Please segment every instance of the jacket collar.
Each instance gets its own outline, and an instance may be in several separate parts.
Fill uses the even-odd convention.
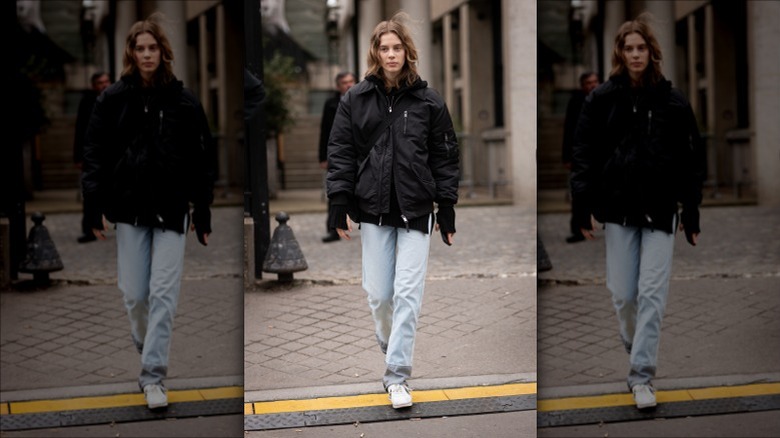
[[[414,83],[408,86],[403,86],[394,92],[393,95],[409,94],[420,99],[424,99],[424,94],[427,87],[427,82],[422,80],[418,77]],[[374,75],[371,75],[366,77],[363,82],[367,84],[364,88],[357,90],[359,95],[361,94],[376,90],[383,95],[387,95],[384,91],[384,84],[381,78]]]
[[[651,85],[647,85],[642,87],[642,91],[649,91],[654,93],[661,92],[669,91],[671,88],[671,82],[662,76],[658,83]],[[614,82],[618,87],[623,89],[630,90],[631,88],[631,84],[630,79],[628,75],[624,73],[624,74],[615,75],[610,77],[610,80]]]
[[[175,93],[181,91],[183,88],[183,82],[177,79],[175,79],[168,83],[159,87],[154,87],[149,90],[154,92],[165,93]],[[122,76],[120,80],[126,84],[131,89],[142,90],[140,74],[136,73]]]

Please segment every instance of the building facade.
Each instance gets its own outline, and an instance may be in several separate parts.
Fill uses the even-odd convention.
[[[331,45],[326,90],[332,88],[332,74],[339,70],[357,71],[359,79],[367,69],[366,59],[371,33],[376,25],[399,11],[407,12],[419,57],[418,69],[422,78],[443,96],[449,108],[461,142],[462,184],[467,196],[509,197],[515,202],[534,209],[536,205],[536,105],[535,69],[536,51],[536,3],[495,0],[328,0],[324,11],[326,35]],[[288,14],[300,0],[288,0],[286,4],[290,26],[293,30],[299,24]],[[319,91],[323,82],[311,81]],[[290,136],[296,136],[294,127]]]
[[[775,24],[780,18],[780,5],[774,2],[702,0],[698,1],[573,0],[564,2],[540,2],[540,22],[556,23],[560,26],[541,26],[538,38],[545,54],[540,57],[539,104],[540,189],[566,188],[566,174],[560,162],[563,116],[569,93],[578,87],[576,79],[580,72],[591,70],[599,72],[603,81],[611,68],[610,55],[615,33],[620,23],[649,11],[664,57],[662,67],[666,77],[685,93],[691,103],[707,144],[708,176],[705,186],[705,202],[754,202],[767,205],[780,205],[780,131],[776,122],[780,101],[780,51],[768,49],[780,35]]]
[[[56,78],[38,79],[37,87],[42,90],[42,103],[48,122],[33,142],[25,156],[25,171],[29,191],[78,188],[79,171],[72,164],[72,151],[76,112],[81,93],[90,87],[89,78],[93,72],[106,71],[114,82],[122,71],[122,57],[127,32],[132,24],[158,11],[165,15],[164,25],[175,55],[174,74],[198,96],[208,116],[219,151],[219,186],[226,194],[229,187],[241,187],[244,175],[242,166],[243,96],[242,81],[236,81],[243,69],[243,20],[241,3],[216,0],[193,1],[159,0],[148,1],[134,0],[17,0],[17,17],[23,28],[36,27],[53,45],[71,56],[62,66],[63,74]],[[42,52],[33,54],[33,58],[47,55]]]

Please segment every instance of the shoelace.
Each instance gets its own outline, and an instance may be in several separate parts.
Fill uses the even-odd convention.
[[[398,394],[409,393],[409,389],[401,385],[396,385],[398,386],[393,386],[390,390],[391,395],[394,394]]]

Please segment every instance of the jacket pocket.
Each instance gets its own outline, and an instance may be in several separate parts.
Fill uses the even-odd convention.
[[[361,164],[356,175],[356,179],[355,194],[357,198],[366,200],[371,199],[377,195],[377,190],[378,182],[375,175],[375,171],[372,165],[370,157],[367,157]]]
[[[429,168],[421,163],[416,162],[412,162],[411,167],[417,179],[422,186],[426,193],[432,198],[435,196],[436,190],[436,184]]]

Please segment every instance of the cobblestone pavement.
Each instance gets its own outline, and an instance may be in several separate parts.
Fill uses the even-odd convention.
[[[448,247],[442,243],[439,233],[434,233],[431,240],[431,250],[428,267],[428,279],[438,279],[478,277],[513,277],[534,275],[536,270],[535,227],[536,217],[533,211],[514,206],[488,206],[456,207],[456,224],[455,245]],[[325,233],[325,213],[291,214],[288,222],[305,257],[308,265],[308,270],[294,274],[294,278],[319,282],[342,284],[359,284],[361,273],[361,253],[360,232],[356,224],[350,241],[343,240],[324,244],[320,239]],[[264,279],[276,279],[276,274],[264,274]],[[278,224],[272,219],[272,233]]]
[[[0,352],[2,366],[0,391],[52,388],[115,383],[135,382],[140,371],[140,358],[130,339],[130,329],[120,292],[113,286],[61,286],[38,291],[0,293],[2,312]],[[183,282],[172,341],[168,379],[224,376],[238,376],[242,375],[241,331],[242,327],[241,312],[242,282],[237,279],[210,279]]]
[[[780,350],[772,346],[780,344],[780,277],[780,210],[760,207],[719,207],[702,209],[702,234],[698,247],[690,247],[681,235],[677,238],[671,288],[663,325],[657,379],[768,373],[780,371]],[[567,244],[563,241],[568,233],[568,215],[563,214],[540,215],[538,222],[541,236],[552,261],[553,269],[539,274],[538,341],[539,388],[624,381],[628,368],[628,358],[618,337],[618,329],[609,292],[604,285],[604,253],[603,232],[599,232],[599,241]]]
[[[47,214],[44,224],[55,244],[64,266],[64,270],[51,273],[50,279],[91,284],[116,284],[116,250],[115,233],[112,225],[107,232],[108,240],[78,245],[76,238],[81,235],[80,221],[82,215],[75,213]],[[188,234],[183,275],[184,280],[220,277],[241,277],[243,234],[241,226],[243,214],[242,209],[237,207],[212,208],[212,232],[207,248],[198,243],[194,233]],[[20,279],[31,278],[26,274],[20,274]],[[27,230],[33,223],[28,219]]]
[[[432,241],[425,295],[421,313],[415,350],[414,378],[455,377],[499,374],[532,373],[536,370],[535,214],[517,207],[471,207],[457,209],[455,245],[447,248],[436,233]],[[373,335],[373,324],[364,293],[359,284],[361,248],[358,229],[353,232],[353,240],[324,244],[319,240],[324,232],[325,214],[298,214],[289,221],[309,265],[309,270],[294,274],[298,281],[287,287],[272,286],[273,282],[263,281],[245,295],[245,387],[247,391],[373,382],[380,384],[385,362]]]
[[[54,388],[100,384],[135,382],[140,371],[140,359],[130,339],[128,322],[120,292],[116,286],[116,246],[111,231],[109,241],[78,244],[80,214],[51,214],[44,222],[62,258],[65,270],[51,274],[53,285],[42,290],[19,288],[0,293],[1,321],[0,350],[1,376],[0,391]],[[184,279],[175,324],[170,360],[169,379],[223,376],[241,376],[243,372],[241,338],[243,321],[241,265],[241,210],[237,208],[213,209],[213,234],[208,247],[199,246],[194,236],[190,236],[185,257]],[[28,274],[20,274],[20,280],[28,279]]]
[[[780,209],[754,206],[737,207],[714,207],[701,209],[701,232],[697,247],[690,246],[680,232],[676,239],[672,275],[673,279],[744,277],[777,276],[780,271]],[[597,229],[597,241],[565,244],[565,237],[569,235],[569,214],[545,214],[538,217],[539,231],[554,268],[539,275],[540,280],[549,280],[584,283],[603,283],[605,272],[605,252],[602,229]]]

